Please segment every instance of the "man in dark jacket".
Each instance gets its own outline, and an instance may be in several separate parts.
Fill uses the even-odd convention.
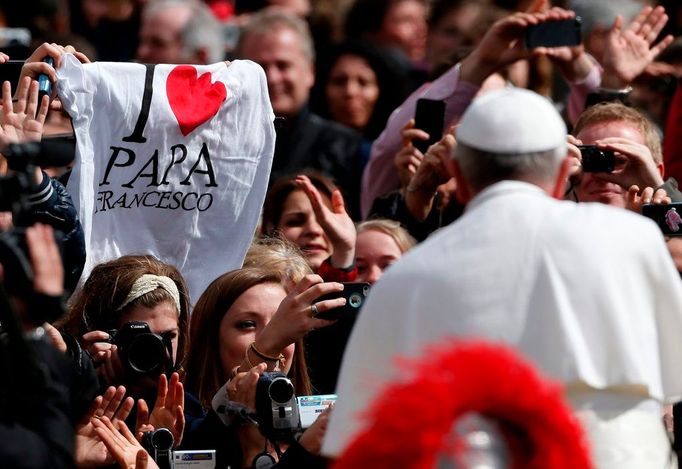
[[[276,116],[285,118],[278,126],[276,147],[271,176],[271,180],[309,168],[318,170],[333,178],[343,191],[347,205],[353,215],[358,215],[359,187],[363,165],[360,146],[362,141],[358,133],[341,125],[324,119],[310,112],[307,106],[314,80],[314,47],[307,24],[299,18],[281,11],[264,11],[253,16],[242,32],[237,52],[237,57],[258,62],[265,70],[271,102]]]

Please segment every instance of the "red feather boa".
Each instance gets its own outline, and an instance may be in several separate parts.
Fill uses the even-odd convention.
[[[459,417],[470,412],[477,413],[502,425],[506,430],[506,442],[512,461],[512,468],[537,469],[580,469],[592,467],[582,429],[563,400],[561,386],[543,379],[534,368],[508,347],[481,342],[450,341],[428,350],[424,360],[400,360],[401,369],[415,369],[414,376],[408,381],[402,380],[389,386],[369,410],[367,426],[333,465],[334,469],[380,468],[432,469],[440,457],[455,453],[464,445],[460,435],[451,435],[453,426]]]

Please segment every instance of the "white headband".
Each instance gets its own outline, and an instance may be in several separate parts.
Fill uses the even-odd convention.
[[[144,274],[136,280],[127,296],[121,305],[115,311],[120,311],[133,301],[150,292],[158,288],[162,288],[170,294],[177,308],[178,314],[181,312],[180,297],[177,286],[173,280],[166,276],[161,276],[150,274]]]

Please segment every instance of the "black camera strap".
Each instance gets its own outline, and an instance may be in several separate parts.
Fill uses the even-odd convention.
[[[165,333],[161,335],[163,344],[166,349],[167,353],[167,357],[165,369],[166,369],[165,374],[170,381],[171,374],[179,369],[178,363],[179,357],[176,357],[176,361],[173,363],[173,355],[172,340],[169,333]]]

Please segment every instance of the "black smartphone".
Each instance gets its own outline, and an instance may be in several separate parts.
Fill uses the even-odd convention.
[[[581,20],[579,16],[571,19],[554,21],[548,21],[535,25],[529,26],[526,30],[526,48],[531,49],[542,47],[551,47],[576,46],[581,44]]]
[[[584,172],[602,172],[611,173],[615,168],[616,159],[614,151],[601,149],[593,145],[579,145],[578,148],[581,152],[582,162],[582,168]]]
[[[20,76],[21,70],[24,64],[24,60],[10,60],[5,63],[0,65],[0,85],[5,81],[9,81],[12,89],[13,94],[17,88],[18,82]]]
[[[665,204],[647,204],[642,206],[642,215],[654,220],[665,236],[682,236],[682,202],[675,202],[677,203]]]
[[[343,282],[344,287],[343,291],[331,293],[317,298],[316,302],[343,297],[347,300],[344,306],[335,308],[321,312],[315,316],[316,318],[332,320],[347,318],[355,318],[363,305],[369,293],[370,288],[370,284],[365,282]]]
[[[445,102],[441,100],[436,100],[424,98],[417,99],[415,114],[415,128],[423,130],[429,134],[429,140],[414,140],[413,145],[423,153],[432,145],[437,142],[442,138],[444,126]]]

